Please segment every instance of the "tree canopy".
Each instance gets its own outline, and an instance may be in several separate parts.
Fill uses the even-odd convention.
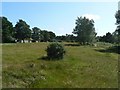
[[[27,39],[31,37],[31,33],[30,26],[24,21],[20,19],[18,23],[17,21],[17,24],[15,26],[15,35],[16,39],[20,40],[19,41],[23,40],[23,43],[25,39]]]
[[[109,32],[107,33],[105,33],[107,34],[101,37],[100,38],[99,40],[103,42],[112,43],[114,43],[114,39],[113,35]]]
[[[37,27],[33,27],[35,28],[32,28],[32,37],[33,41],[36,41],[34,42],[39,41],[41,40],[41,33],[40,35],[41,30]]]
[[[55,33],[51,32],[53,31],[42,30],[41,33],[41,41],[45,42],[50,41],[54,41],[55,37],[56,37]]]
[[[76,25],[73,31],[74,34],[77,34],[77,39],[81,44],[85,44],[94,42],[95,40],[96,34],[94,26],[94,21],[92,20],[87,19],[86,17],[82,18],[83,17],[78,17],[75,23]]]
[[[5,43],[10,43],[14,41],[14,31],[12,23],[5,17],[0,17],[0,20],[2,20],[2,42]]]
[[[115,15],[117,28],[115,32],[114,33],[114,37],[118,39],[117,42],[118,44],[120,41],[120,10],[118,10]]]

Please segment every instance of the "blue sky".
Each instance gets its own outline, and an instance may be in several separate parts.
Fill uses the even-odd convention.
[[[95,23],[95,28],[98,35],[104,35],[108,32],[114,32],[116,28],[115,21],[116,23],[116,20],[114,16],[116,12],[118,9],[118,3],[116,2],[75,2],[77,3],[73,2],[2,2],[2,13],[0,13],[0,16],[4,16],[8,18],[8,20],[12,22],[14,26],[19,19],[22,19],[27,22],[30,26],[30,28],[37,27],[38,27],[43,30],[53,31],[54,32],[58,35],[72,34],[73,29],[75,26],[75,20],[78,18],[76,17],[85,16],[90,19],[94,19]]]

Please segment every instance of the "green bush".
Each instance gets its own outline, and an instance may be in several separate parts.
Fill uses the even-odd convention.
[[[60,44],[58,43],[53,43],[49,45],[46,50],[47,51],[47,55],[48,59],[62,59],[65,53],[64,47]]]

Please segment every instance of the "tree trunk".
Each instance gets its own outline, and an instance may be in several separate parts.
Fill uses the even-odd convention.
[[[23,38],[23,43],[25,43],[24,39]]]

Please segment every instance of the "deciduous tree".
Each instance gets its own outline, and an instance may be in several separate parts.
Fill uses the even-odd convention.
[[[31,35],[31,33],[30,26],[24,21],[20,19],[18,23],[17,21],[17,24],[15,26],[15,33],[16,31],[15,35],[16,39],[17,39],[21,42],[22,39],[24,43],[25,38],[26,39],[30,39]]]
[[[86,17],[82,18],[83,17],[78,17],[75,23],[76,25],[73,32],[75,34],[77,34],[77,42],[78,40],[81,44],[85,44],[92,43],[95,41],[96,34],[94,26],[94,21],[92,20],[87,19]]]
[[[32,37],[33,41],[40,41],[41,40],[41,36],[40,31],[41,31],[38,27],[34,27],[33,29],[32,27]]]
[[[115,32],[117,34],[114,34],[114,38],[115,36],[118,40],[117,43],[120,43],[120,10],[118,10],[115,15],[117,28]]]
[[[0,18],[2,21],[2,42],[5,43],[9,43],[14,42],[14,31],[12,23],[5,17],[0,17]]]

